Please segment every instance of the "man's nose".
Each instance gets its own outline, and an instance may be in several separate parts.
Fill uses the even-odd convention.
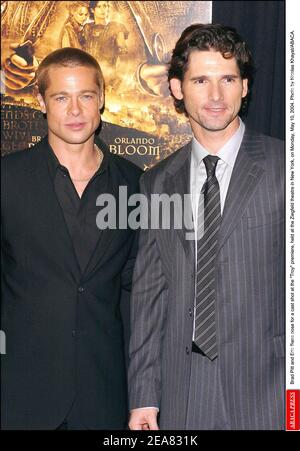
[[[74,98],[70,100],[69,107],[69,113],[75,116],[78,116],[81,112],[80,104],[77,98]]]
[[[216,101],[223,100],[223,92],[222,88],[218,82],[213,82],[210,87],[210,89],[209,96],[211,100]]]

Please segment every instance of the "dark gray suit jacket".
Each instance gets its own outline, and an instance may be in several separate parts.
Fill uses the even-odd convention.
[[[216,266],[216,314],[221,388],[223,393],[227,424],[230,429],[284,429],[284,331],[285,327],[284,276],[284,178],[285,168],[283,143],[278,140],[251,132],[246,130],[234,168],[224,208],[219,238]],[[157,406],[160,410],[160,429],[185,429],[191,370],[195,265],[194,242],[185,240],[185,230],[168,230],[143,230],[140,235],[139,252],[134,272],[131,313],[132,317],[132,334],[130,348],[129,388],[130,408]],[[190,163],[191,145],[188,144],[141,177],[141,191],[148,195],[152,193],[189,193]],[[198,382],[207,385],[209,381],[202,380]]]

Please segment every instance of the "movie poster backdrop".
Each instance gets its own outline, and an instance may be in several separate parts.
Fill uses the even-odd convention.
[[[210,23],[212,14],[212,1],[102,1],[96,2],[74,1],[1,1],[1,34],[2,38],[1,81],[1,103],[2,155],[33,146],[47,133],[47,126],[35,96],[35,72],[40,62],[53,50],[68,46],[80,48],[92,54],[100,63],[105,79],[105,107],[102,119],[101,137],[109,146],[111,152],[127,158],[145,170],[151,167],[190,140],[191,132],[186,117],[175,112],[167,81],[167,70],[172,50],[182,31],[192,23]]]

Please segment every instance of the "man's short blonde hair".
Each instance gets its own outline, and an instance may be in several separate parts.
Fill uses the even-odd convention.
[[[95,79],[97,84],[100,89],[100,93],[102,94],[104,89],[104,81],[101,69],[96,59],[86,52],[80,49],[69,47],[65,47],[52,52],[43,59],[37,70],[37,85],[38,91],[43,97],[49,85],[49,69],[52,67],[76,67],[80,66],[93,68],[95,71]]]

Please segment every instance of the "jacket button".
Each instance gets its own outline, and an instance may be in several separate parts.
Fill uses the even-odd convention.
[[[186,349],[186,354],[189,355],[190,353],[190,351],[188,347],[186,347],[185,351]]]
[[[192,317],[192,309],[190,307],[189,312],[189,316]]]
[[[79,288],[78,286],[78,291],[79,293],[83,293],[84,291],[84,287],[80,286]]]
[[[76,331],[74,330],[72,330],[72,336],[75,337],[76,335]]]

